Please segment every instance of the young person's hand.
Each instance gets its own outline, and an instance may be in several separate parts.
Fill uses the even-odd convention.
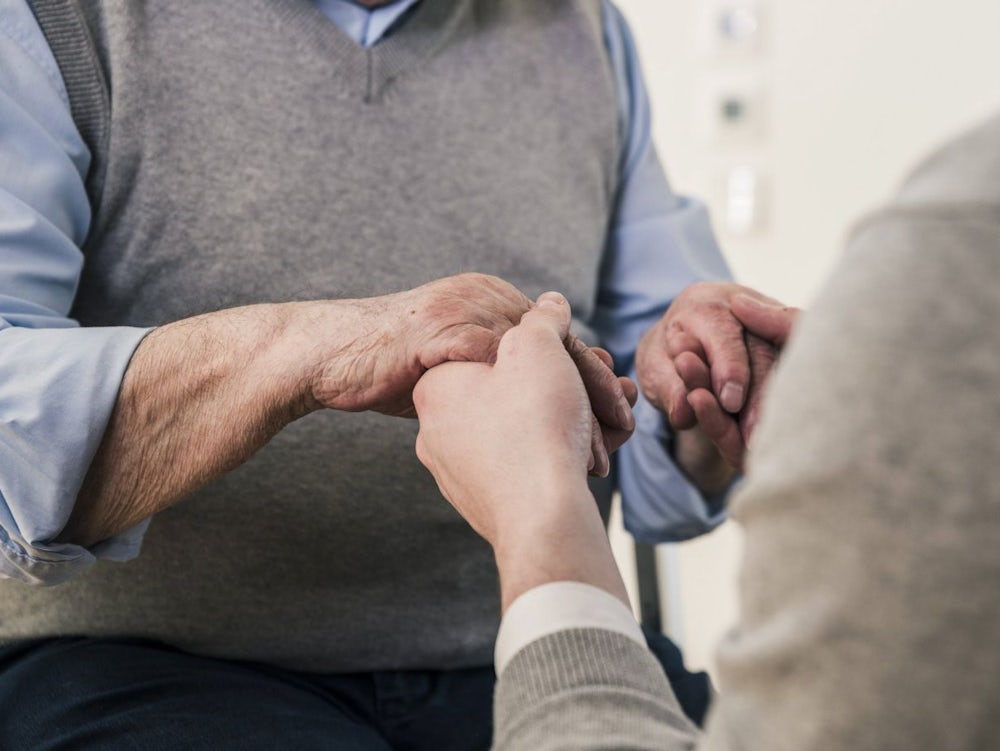
[[[571,310],[562,295],[546,293],[501,340],[494,365],[448,362],[425,373],[413,391],[420,423],[416,454],[434,476],[444,496],[495,549],[500,566],[505,605],[525,589],[554,577],[585,581],[594,576],[601,585],[618,593],[621,584],[616,571],[599,553],[608,543],[586,480],[588,470],[594,463],[592,440],[595,417],[578,367],[566,349]],[[622,378],[619,385],[632,403],[637,393],[632,382]],[[593,550],[594,565],[586,562]]]

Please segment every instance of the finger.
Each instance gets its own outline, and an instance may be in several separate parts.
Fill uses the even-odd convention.
[[[606,421],[611,430],[631,431],[634,421],[623,387],[613,372],[610,354],[599,348],[591,349],[576,337],[569,334],[571,315],[570,307],[564,296],[555,292],[547,292],[539,297],[534,308],[523,316],[519,325],[501,344],[500,358],[504,356],[507,346],[513,346],[521,338],[543,330],[558,338],[561,351],[564,345],[576,364],[592,405],[591,456],[588,462],[588,472],[604,478],[610,470],[610,462],[603,433],[602,421]]]
[[[669,355],[674,358],[685,352],[693,354],[703,360],[707,360],[704,348],[699,338],[687,332],[678,329],[671,332],[667,342],[667,350]]]
[[[712,390],[711,374],[709,367],[705,361],[691,352],[683,352],[674,358],[674,364],[678,374],[689,392],[698,389]]]
[[[742,469],[745,446],[736,419],[725,411],[712,393],[703,388],[690,393],[688,398],[692,409],[696,415],[698,424],[704,433],[717,447],[721,456],[731,465],[738,469]]]
[[[632,436],[633,430],[626,430],[618,429],[605,425],[601,425],[604,446],[608,455],[612,454]],[[635,383],[626,377],[619,377],[619,381],[621,385],[627,401],[633,407],[638,399],[638,389]]]
[[[568,335],[571,319],[570,305],[560,293],[548,292],[540,296],[535,306],[521,317],[520,322],[504,334],[498,343],[497,359],[508,356],[517,349],[525,347],[531,348],[538,357],[545,348],[562,353],[564,349],[563,342]]]
[[[587,392],[593,412],[600,423],[611,428],[631,431],[634,427],[634,419],[631,408],[618,377],[596,353],[575,336],[571,335],[566,339],[566,348],[576,365]]]
[[[610,369],[614,371],[614,362],[610,353],[606,350],[600,347],[591,347],[592,352]]]
[[[606,477],[610,470],[610,462],[608,452],[605,446],[605,440],[601,426],[596,417],[592,415],[591,444],[591,461],[588,467],[589,474],[598,477]]]
[[[637,401],[638,395],[638,387],[632,379],[623,376],[619,376],[619,382],[626,400],[630,406],[634,407]]]
[[[604,447],[609,455],[618,450],[632,435],[634,431],[610,430],[604,430],[603,435]]]
[[[571,309],[569,303],[563,295],[554,291],[549,291],[540,295],[531,309],[524,313],[520,320],[520,325],[529,328],[541,329],[552,332],[561,342],[569,335],[571,320]]]
[[[746,337],[751,366],[751,378],[750,391],[745,405],[739,416],[739,423],[742,437],[746,445],[750,445],[752,437],[759,419],[764,400],[764,393],[773,368],[778,358],[778,352],[776,348],[763,339],[753,334],[748,333]]]
[[[719,305],[709,314],[683,317],[667,328],[666,347],[668,354],[675,359],[683,353],[691,353],[708,363],[712,379],[712,388],[719,397],[721,403],[731,412],[738,412],[743,403],[748,385],[749,373],[747,358],[742,341],[742,327],[726,307]]]
[[[613,453],[632,435],[633,430],[621,430],[605,424],[601,426],[604,438],[604,444],[608,454]],[[638,388],[632,379],[619,375],[618,379],[627,403],[634,408],[638,398]],[[609,369],[613,370],[613,358],[607,350],[599,347],[592,347],[591,351],[600,358]]]
[[[748,330],[780,349],[787,341],[801,310],[786,306],[769,298],[755,297],[748,294],[735,295],[732,301],[733,314]]]
[[[732,413],[739,412],[744,402],[749,382],[749,364],[743,336],[743,328],[734,316],[726,309],[709,318],[699,318],[690,325],[689,333],[698,337],[702,344],[711,371],[713,390],[723,408]]]
[[[663,403],[665,407],[668,420],[672,428],[676,430],[684,430],[694,427],[697,423],[697,418],[688,400],[689,393],[679,375],[674,370],[664,378],[667,385],[664,391]]]
[[[689,333],[678,330],[672,333],[668,345],[675,371],[683,386],[685,392],[679,393],[675,387],[670,399],[672,411],[676,416],[671,421],[675,428],[683,430],[693,427],[697,420],[690,408],[687,398],[691,391],[702,388],[713,391],[712,373],[705,350],[700,339]]]
[[[657,335],[661,326],[649,331],[641,340],[636,356],[636,369],[641,391],[650,404],[666,416],[671,426],[676,430],[686,430],[696,425],[694,414],[687,401],[687,389],[677,372],[672,358],[668,356],[664,337]]]

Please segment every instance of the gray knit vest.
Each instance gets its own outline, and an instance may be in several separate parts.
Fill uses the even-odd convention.
[[[90,185],[96,214],[85,248],[85,269],[73,313],[84,325],[154,325],[220,308],[251,303],[382,295],[467,270],[499,275],[532,297],[547,289],[562,290],[583,321],[591,314],[618,169],[619,139],[614,83],[602,39],[598,0],[423,0],[391,35],[368,51],[351,41],[306,0],[93,0],[79,3],[91,43],[38,13],[74,99],[74,116],[96,150]],[[50,589],[4,583],[0,597],[0,638],[72,634],[148,637],[199,653],[320,671],[469,666],[489,663],[498,615],[496,576],[490,550],[445,502],[414,454],[415,421],[326,411],[291,424],[251,461],[152,520],[140,557],[126,564],[101,562],[77,579]],[[110,104],[110,121],[100,124],[100,97]],[[96,71],[102,84],[77,84]],[[86,61],[96,51],[97,69]]]

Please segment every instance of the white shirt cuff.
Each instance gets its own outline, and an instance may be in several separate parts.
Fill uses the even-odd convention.
[[[632,611],[616,597],[601,588],[579,582],[561,581],[540,585],[520,595],[508,608],[502,620],[496,642],[494,660],[498,677],[518,651],[537,640],[560,631],[584,628],[595,628],[617,632],[645,647],[646,641]]]

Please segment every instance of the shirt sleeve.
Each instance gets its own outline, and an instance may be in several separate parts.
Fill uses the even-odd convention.
[[[623,603],[605,590],[581,582],[559,581],[537,586],[519,596],[508,608],[501,622],[496,643],[494,659],[496,671],[499,676],[516,654],[533,642],[550,634],[565,630],[590,628],[610,631],[623,635],[645,648],[646,641],[632,611]]]
[[[605,250],[598,301],[592,326],[614,358],[620,373],[634,376],[635,349],[642,334],[662,316],[675,296],[694,282],[727,280],[732,277],[714,236],[706,207],[699,201],[673,193],[651,140],[651,113],[636,49],[624,17],[608,0],[603,1],[605,41],[616,80],[624,138],[623,143],[620,188]],[[711,530],[725,518],[722,499],[705,499],[670,460],[670,431],[664,417],[641,398],[636,410],[637,424],[634,436],[618,452],[617,468],[626,527],[639,539],[651,542],[682,540]]]
[[[531,589],[513,602],[502,620],[496,654],[498,678],[494,700],[494,750],[503,751],[574,749],[585,751],[626,748],[639,750],[692,749],[700,734],[687,718],[672,691],[662,667],[648,649],[629,608],[604,590],[576,582],[554,582]]]
[[[69,316],[84,259],[80,249],[91,219],[84,181],[91,157],[71,119],[67,94],[54,59],[31,12],[22,0],[0,0],[0,458],[0,576],[38,584],[54,584],[75,574],[101,557],[121,560],[136,555],[146,523],[89,548],[52,542],[68,521],[84,477],[101,440],[129,360],[147,330],[134,328],[81,328]]]

